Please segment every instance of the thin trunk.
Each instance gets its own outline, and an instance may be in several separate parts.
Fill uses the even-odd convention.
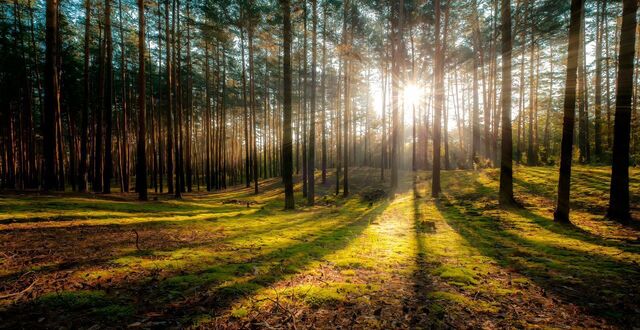
[[[602,107],[602,42],[603,42],[604,10],[606,1],[602,0],[602,7],[598,7],[596,29],[596,35],[595,83],[595,105],[594,128],[595,150],[594,150],[596,161],[601,161],[603,156],[602,143],[602,121],[601,117]]]
[[[571,5],[571,18],[569,30],[568,57],[565,89],[563,129],[561,151],[560,169],[557,204],[554,216],[554,221],[569,223],[569,210],[571,166],[575,120],[577,74],[578,64],[578,59],[580,51],[580,37],[581,21],[583,17],[584,5],[584,0],[572,0]]]
[[[322,35],[323,39],[322,52],[322,66],[321,89],[321,107],[322,111],[321,116],[321,123],[322,127],[321,132],[322,135],[321,140],[321,149],[322,147],[321,156],[322,180],[322,184],[326,184],[327,168],[327,156],[326,125],[326,65],[327,61],[326,52],[326,46],[327,32],[326,28],[327,16],[327,4],[323,2],[323,20]]]
[[[90,102],[90,78],[89,74],[90,54],[90,50],[91,6],[91,0],[85,0],[85,22],[84,45],[83,87],[83,105],[82,114],[80,152],[81,157],[79,167],[79,191],[84,192],[88,190],[88,171],[87,167],[88,137],[88,122]]]
[[[433,135],[433,157],[432,192],[431,190],[432,197],[439,197],[441,190],[440,178],[441,158],[441,141],[442,117],[444,98],[444,50],[441,39],[441,7],[441,0],[435,0],[435,56],[434,75],[435,79],[434,86],[435,91],[434,108]]]
[[[113,97],[113,66],[112,61],[113,51],[113,47],[111,27],[111,0],[105,0],[105,51],[106,51],[104,64],[105,68],[104,79],[105,79],[104,88],[104,109],[105,131],[104,137],[105,141],[103,176],[103,187],[102,192],[108,195],[111,191],[112,159],[112,119]]]
[[[349,195],[349,152],[350,118],[351,99],[350,94],[350,67],[349,54],[347,54],[344,61],[344,103],[343,134],[344,143],[343,144],[343,162],[344,166],[343,191],[343,196],[345,197]],[[350,35],[348,18],[350,7],[350,0],[345,0],[344,5],[343,37],[344,43],[350,52]],[[401,3],[404,0],[400,0]]]
[[[310,206],[314,205],[315,193],[315,139],[316,141],[315,131],[316,121],[315,123],[316,103],[316,79],[317,33],[317,0],[311,0],[312,10],[312,54],[311,67],[310,100],[310,116],[308,160],[308,185],[307,202]]]
[[[136,189],[139,195],[139,200],[147,200],[147,176],[146,153],[146,94],[145,71],[145,23],[144,0],[137,0],[138,6],[138,23],[139,27],[138,36],[139,67],[138,82],[138,127],[137,148]]]
[[[280,0],[283,18],[283,46],[284,50],[283,67],[283,89],[284,93],[283,116],[283,138],[282,142],[283,158],[283,176],[285,195],[285,209],[295,209],[293,190],[293,185],[292,174],[293,170],[292,143],[291,114],[292,110],[291,103],[292,79],[291,74],[291,46],[292,36],[290,14],[291,9],[290,0]]]

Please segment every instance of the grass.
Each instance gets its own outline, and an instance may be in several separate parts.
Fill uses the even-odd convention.
[[[332,185],[318,185],[319,205],[307,208],[298,192],[296,212],[284,211],[279,180],[261,182],[261,195],[252,195],[252,189],[234,188],[222,192],[185,194],[183,201],[162,196],[156,201],[137,203],[133,194],[87,195],[69,193],[43,196],[4,195],[0,200],[0,293],[26,292],[0,301],[0,321],[5,326],[89,327],[94,324],[119,327],[130,325],[153,327],[236,327],[284,324],[324,328],[351,327],[369,328],[446,327],[609,327],[640,325],[639,307],[640,249],[637,230],[602,219],[607,197],[608,171],[602,167],[575,167],[572,185],[572,227],[551,221],[557,169],[548,167],[515,167],[515,193],[526,208],[502,210],[497,205],[497,170],[443,172],[443,196],[439,199],[429,198],[429,173],[418,173],[417,179],[404,172],[396,196],[371,203],[358,195],[381,187],[377,170],[355,169],[351,175],[354,193],[348,198],[335,197]],[[634,206],[638,206],[640,180],[630,180]]]

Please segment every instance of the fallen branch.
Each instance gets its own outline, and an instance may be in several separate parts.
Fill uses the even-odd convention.
[[[31,290],[37,281],[37,279],[36,279],[26,288],[19,292],[14,293],[0,296],[0,300],[8,299],[13,297],[21,295]]]
[[[139,235],[137,231],[137,230],[133,229],[135,230],[133,230],[136,236],[136,240],[135,242],[136,248],[139,252],[141,250],[139,246]]]

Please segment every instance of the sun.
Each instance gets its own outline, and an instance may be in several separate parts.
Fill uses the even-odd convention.
[[[418,86],[414,84],[408,84],[404,86],[403,94],[404,102],[407,105],[416,105],[420,102],[422,95],[422,89]]]

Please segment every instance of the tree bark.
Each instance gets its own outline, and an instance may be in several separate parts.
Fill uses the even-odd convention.
[[[573,141],[575,121],[576,94],[578,59],[580,50],[580,34],[582,15],[584,8],[584,0],[572,0],[571,5],[571,18],[569,30],[568,56],[565,88],[563,128],[561,150],[560,170],[558,188],[558,193],[556,209],[554,213],[554,221],[568,223],[570,207],[569,203],[570,195],[570,184]]]
[[[512,154],[513,150],[512,139],[511,116],[511,64],[512,48],[511,25],[511,15],[510,0],[502,0],[501,10],[502,36],[501,44],[502,60],[502,79],[501,96],[502,112],[501,116],[502,122],[502,135],[500,175],[499,201],[501,206],[507,206],[515,204],[513,193],[513,163]]]
[[[55,118],[60,114],[60,108],[57,61],[58,53],[58,0],[46,0],[46,33],[45,40],[46,44],[45,63],[44,77],[45,81],[45,98],[43,136],[44,171],[43,186],[44,190],[56,189],[59,185],[57,181],[56,168],[55,149],[58,143],[55,128]]]
[[[636,28],[637,23],[636,19],[638,4],[637,0],[623,0],[623,14],[619,48],[618,72],[617,81],[616,108],[614,123],[614,133],[612,167],[609,207],[606,217],[626,224],[631,220],[629,200],[629,150],[631,127],[631,100],[633,93],[633,64],[635,56]]]
[[[441,35],[441,0],[435,0],[435,63],[434,74],[435,80],[434,84],[435,88],[434,110],[433,133],[433,168],[431,193],[432,197],[438,197],[441,190],[440,178],[441,160],[441,141],[442,117],[444,97],[444,59],[443,48],[440,33]]]
[[[292,177],[293,171],[291,113],[292,112],[291,101],[292,88],[291,49],[292,36],[290,12],[291,12],[290,0],[280,0],[280,2],[283,18],[283,47],[284,51],[283,66],[283,90],[284,94],[283,115],[283,138],[282,142],[283,168],[282,172],[284,184],[285,196],[285,209],[291,210],[295,208],[293,189],[293,182]]]
[[[137,149],[136,188],[139,200],[147,200],[147,176],[146,153],[146,94],[145,71],[145,23],[144,0],[137,0],[138,6],[138,16],[139,20],[138,24],[139,28],[138,35],[139,66],[138,83],[138,126]]]
[[[315,120],[316,108],[316,78],[317,44],[317,0],[311,0],[312,10],[312,49],[311,72],[310,95],[310,111],[308,161],[308,184],[307,201],[308,205],[313,206],[315,201],[315,144],[316,138],[315,130],[316,124]]]

